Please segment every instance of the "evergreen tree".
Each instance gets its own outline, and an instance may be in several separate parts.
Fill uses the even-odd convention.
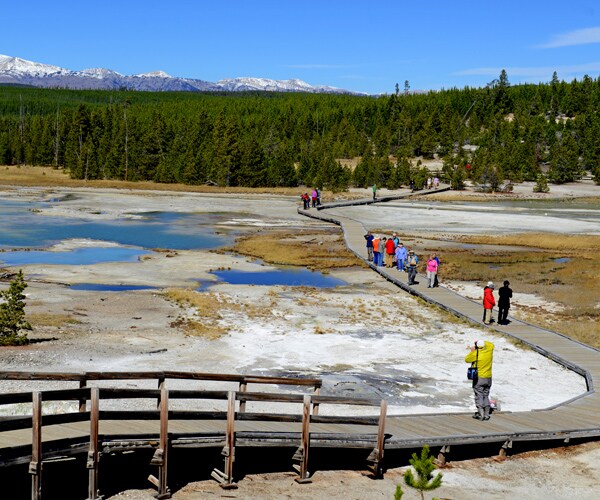
[[[540,173],[537,178],[536,183],[533,188],[533,192],[542,193],[546,193],[550,191],[548,184],[546,175],[542,173]]]
[[[430,491],[438,488],[442,483],[443,474],[439,473],[434,477],[432,473],[435,469],[434,461],[434,457],[430,455],[429,447],[426,444],[422,449],[420,457],[415,453],[412,454],[412,457],[409,461],[414,469],[416,476],[411,469],[407,470],[404,475],[405,484],[419,491],[422,500],[424,500],[424,491]]]
[[[22,330],[32,330],[31,326],[27,321],[25,315],[25,296],[23,292],[27,285],[24,280],[22,271],[21,269],[10,285],[8,289],[0,292],[0,333],[0,345],[20,345],[27,342],[27,334]]]

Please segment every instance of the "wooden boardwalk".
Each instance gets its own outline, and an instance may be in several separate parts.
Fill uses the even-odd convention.
[[[46,379],[78,382],[80,388],[39,392],[0,395],[0,404],[31,404],[31,413],[24,417],[0,417],[0,466],[28,463],[32,481],[32,498],[41,498],[41,464],[52,457],[88,453],[89,498],[98,498],[97,469],[103,454],[145,448],[155,449],[151,465],[158,467],[157,477],[150,478],[157,488],[159,498],[167,498],[167,456],[181,448],[222,448],[223,470],[216,468],[212,476],[225,487],[233,487],[235,475],[233,468],[235,449],[241,447],[279,447],[296,449],[290,457],[290,468],[296,463],[299,482],[310,481],[309,450],[316,448],[364,448],[366,461],[375,475],[383,474],[384,450],[420,448],[424,445],[439,447],[442,461],[452,446],[488,443],[490,455],[505,453],[515,442],[563,440],[600,436],[600,398],[594,389],[594,381],[600,377],[600,351],[557,333],[514,319],[508,325],[487,327],[526,343],[537,351],[581,375],[587,382],[587,391],[577,397],[547,409],[523,412],[495,412],[491,420],[484,422],[473,420],[470,413],[386,416],[387,402],[320,396],[320,380],[310,380],[222,375],[168,373],[126,374],[58,374],[0,373],[0,379],[42,380]],[[417,279],[422,284],[407,286],[404,273],[369,264],[373,270],[403,290],[476,324],[481,324],[482,306],[444,287],[427,288],[424,275]],[[322,206],[320,210],[299,210],[300,214],[341,225],[348,248],[366,262],[365,229],[360,222],[344,216],[339,206],[327,208]],[[170,385],[170,378],[201,380],[214,379],[238,384],[235,391],[182,390]],[[372,417],[332,417],[319,414],[319,407],[338,404],[372,406]],[[158,378],[157,389],[96,388],[94,382],[112,380]],[[103,400],[142,400],[154,400],[154,408],[124,411],[102,409]],[[79,412],[56,415],[42,415],[42,401],[79,401]],[[248,392],[248,384],[269,384],[279,386],[295,386],[300,392],[280,394],[267,391]],[[176,400],[220,402],[222,409],[187,407],[183,410],[173,404]],[[254,407],[270,404],[268,411],[256,412]],[[272,404],[286,409],[275,412]],[[247,405],[254,405],[250,413]]]
[[[473,420],[470,414],[411,415],[388,417],[386,424],[386,448],[407,447],[417,447],[426,444],[443,446],[490,442],[501,443],[504,448],[511,447],[513,442],[558,439],[568,440],[577,437],[594,437],[600,435],[600,396],[594,391],[594,381],[600,379],[600,351],[563,335],[514,319],[507,325],[482,325],[482,304],[468,299],[444,287],[427,288],[426,276],[418,275],[419,284],[411,286],[407,285],[405,274],[393,269],[378,267],[368,262],[372,269],[403,290],[460,317],[521,341],[543,355],[585,377],[588,390],[577,397],[546,409],[523,412],[496,412],[491,420],[484,422]],[[357,256],[367,262],[367,257],[364,236],[368,230],[358,221],[344,216],[343,211],[335,208],[319,212],[298,211],[304,215],[341,225],[347,247]],[[552,390],[542,386],[539,390]]]

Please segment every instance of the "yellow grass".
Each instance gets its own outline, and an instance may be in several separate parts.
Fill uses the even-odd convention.
[[[177,303],[184,308],[190,308],[195,311],[194,318],[182,317],[178,318],[171,326],[183,328],[188,335],[201,336],[211,340],[215,340],[228,333],[231,330],[220,322],[224,319],[223,314],[226,310],[239,309],[239,305],[235,304],[231,301],[217,294],[211,293],[202,293],[187,289],[179,289],[173,288],[165,291],[165,296],[171,300]]]
[[[341,233],[337,230],[309,231],[297,231],[293,233],[286,231],[277,231],[261,232],[238,238],[233,247],[223,251],[233,251],[240,254],[258,258],[268,263],[279,265],[288,265],[303,266],[313,270],[325,271],[336,268],[341,268],[362,265],[361,261],[348,251],[343,241]]]
[[[461,241],[483,246],[474,249],[448,248],[441,253],[442,265],[440,269],[441,279],[486,283],[491,280],[500,285],[507,278],[515,292],[535,294],[548,301],[562,305],[565,309],[558,313],[549,312],[543,307],[531,308],[520,306],[520,318],[559,332],[600,349],[600,254],[596,251],[600,246],[600,237],[588,235],[558,235],[545,233],[496,236],[466,236],[457,238]],[[571,260],[557,264],[556,259],[566,257]],[[491,245],[506,246],[497,250],[484,245]],[[525,247],[529,250],[519,250],[514,247]]]
[[[300,195],[304,192],[310,192],[313,187],[261,187],[257,188],[243,187],[230,187],[180,184],[174,183],[168,184],[145,181],[136,182],[117,180],[91,180],[71,179],[65,170],[48,167],[16,166],[0,166],[0,185],[15,186],[64,187],[90,187],[108,189],[148,190],[174,192],[187,192],[217,194],[267,194],[273,196],[295,196],[300,206]],[[326,202],[365,197],[363,193],[347,192],[335,193],[325,190],[322,193],[322,202]]]
[[[600,248],[600,236],[596,235],[576,235],[566,234],[558,235],[554,233],[547,233],[540,232],[536,233],[519,233],[493,236],[485,235],[469,235],[457,236],[457,240],[465,243],[491,245],[516,246],[520,246],[536,248],[548,250],[559,250],[565,252],[593,250]]]
[[[71,324],[79,324],[80,322],[72,316],[68,314],[37,313],[27,314],[27,319],[32,326],[36,327],[55,327],[59,328]]]

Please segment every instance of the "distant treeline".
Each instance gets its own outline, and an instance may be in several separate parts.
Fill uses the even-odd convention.
[[[374,183],[392,188],[422,179],[427,173],[408,160],[417,157],[444,159],[443,177],[459,187],[466,176],[492,187],[506,181],[535,180],[545,171],[550,182],[561,183],[578,179],[588,171],[600,181],[600,80],[587,77],[566,84],[555,77],[547,84],[510,85],[505,72],[487,88],[454,89],[418,94],[398,90],[381,97],[287,93],[208,93],[56,90],[7,87],[0,87],[0,164],[25,164],[66,168],[72,177],[84,179],[121,179],[193,184],[213,183],[234,186],[293,186],[302,184],[340,190],[352,185],[363,187]],[[354,171],[341,165],[338,159],[361,157]]]

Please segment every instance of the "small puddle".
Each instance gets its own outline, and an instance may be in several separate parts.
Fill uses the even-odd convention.
[[[219,279],[218,283],[249,285],[274,286],[278,285],[285,286],[304,286],[322,288],[328,288],[346,285],[346,282],[340,279],[324,275],[320,272],[303,269],[277,269],[275,270],[251,272],[234,270],[213,271],[211,274],[215,275]],[[200,287],[199,290],[204,290],[208,287],[217,283],[207,283]]]
[[[571,258],[563,257],[562,258],[558,258],[554,259],[554,262],[557,263],[561,264],[563,263],[567,263],[571,261]]]
[[[136,285],[114,285],[106,284],[84,283],[72,285],[69,288],[73,290],[88,291],[97,291],[116,292],[138,290],[156,289],[157,287],[152,286]]]
[[[24,251],[12,251],[0,253],[0,262],[5,265],[10,266],[26,265],[30,264],[81,265],[88,265],[107,262],[134,262],[138,260],[140,256],[152,252],[137,248],[111,247],[88,247],[84,248],[79,248],[68,251],[42,251],[38,250]]]

